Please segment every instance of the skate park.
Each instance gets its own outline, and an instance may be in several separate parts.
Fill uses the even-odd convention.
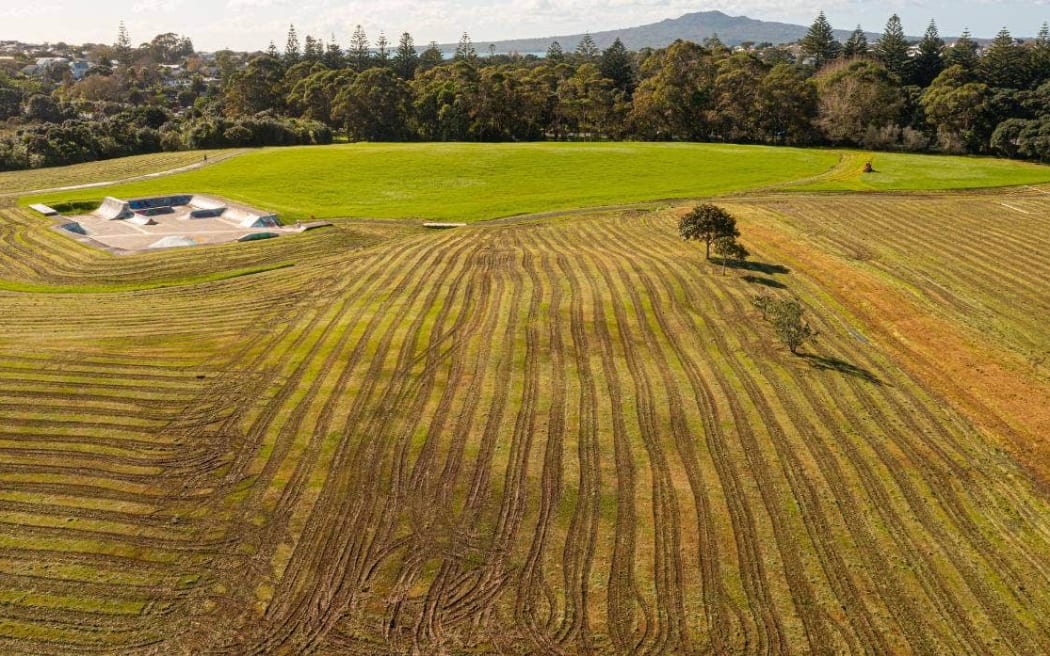
[[[132,252],[179,247],[185,247],[272,238],[285,234],[301,232],[317,226],[313,224],[298,224],[290,227],[283,226],[275,214],[211,196],[195,194],[170,195],[126,200],[107,196],[92,213],[63,217],[59,229],[83,241],[92,242],[114,252]]]

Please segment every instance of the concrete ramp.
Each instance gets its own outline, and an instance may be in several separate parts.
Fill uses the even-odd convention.
[[[88,231],[78,222],[71,222],[65,224],[61,226],[62,229],[74,234],[81,235],[88,235]]]
[[[240,221],[239,226],[243,228],[275,228],[280,226],[276,216],[272,215],[262,216],[256,216],[252,215],[244,218]]]
[[[196,246],[197,242],[187,236],[173,235],[164,238],[150,245],[148,248],[153,249],[173,248],[177,247]]]
[[[129,223],[141,226],[156,225],[157,223],[156,221],[148,216],[144,215],[136,215],[132,217],[125,220]]]
[[[252,233],[248,233],[237,239],[238,242],[245,242],[266,239],[275,238],[279,236],[277,233],[271,232],[256,232]]]
[[[193,195],[188,204],[189,204],[191,208],[200,210],[217,209],[226,209],[226,203],[210,197],[198,195]]]
[[[121,220],[133,217],[134,213],[127,202],[111,197],[106,197],[101,205],[93,214],[107,220]]]
[[[60,213],[58,211],[46,205],[42,204],[32,204],[28,206],[35,211],[43,215],[48,216],[56,216]]]

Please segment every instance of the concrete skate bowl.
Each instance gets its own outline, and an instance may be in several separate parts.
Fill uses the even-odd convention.
[[[111,197],[106,197],[101,205],[93,214],[98,217],[105,220],[121,220],[131,218],[134,214],[131,210],[127,202]]]
[[[76,217],[80,225],[87,229],[93,242],[117,252],[134,252],[160,248],[251,241],[276,237],[300,230],[283,227],[277,215],[210,196],[191,194],[173,194],[162,196],[128,199],[108,197],[89,215]]]
[[[107,196],[93,215],[106,220],[127,220],[136,216],[149,217],[177,214],[177,218],[192,219],[223,218],[231,219],[244,227],[277,227],[281,225],[276,215],[246,207],[234,205],[208,196],[187,194],[174,195],[124,200]]]

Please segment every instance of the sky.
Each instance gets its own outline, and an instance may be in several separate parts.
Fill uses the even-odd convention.
[[[801,3],[790,0],[708,0],[702,3],[673,0],[370,0],[4,0],[0,0],[0,40],[11,39],[30,42],[114,43],[120,21],[124,21],[133,44],[147,42],[159,33],[172,32],[190,37],[198,50],[263,50],[272,41],[283,50],[289,26],[294,24],[301,39],[307,34],[327,40],[332,35],[344,47],[358,24],[374,42],[382,31],[393,44],[402,32],[411,32],[416,44],[456,42],[466,31],[477,47],[501,39],[553,36],[637,26],[697,11],[719,10],[729,14],[808,25],[822,9],[835,29],[851,29],[859,23],[868,32],[881,32],[890,13],[899,13],[907,35],[921,35],[932,17],[943,36],[956,36],[968,27],[975,37],[992,37],[1004,26],[1016,37],[1034,36],[1044,21],[1050,21],[1050,0],[823,0],[823,4]]]

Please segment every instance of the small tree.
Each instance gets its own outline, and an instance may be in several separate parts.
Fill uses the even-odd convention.
[[[729,260],[738,261],[743,261],[750,255],[749,251],[733,237],[729,236],[718,237],[714,242],[714,248],[715,252],[722,260],[722,275],[725,275],[727,264]]]
[[[759,294],[752,299],[752,305],[760,311],[763,320],[770,321],[777,301],[771,294]]]
[[[720,238],[726,237],[734,239],[740,235],[735,218],[725,210],[713,204],[706,203],[697,206],[681,218],[679,226],[680,236],[685,240],[701,240],[705,242],[706,250],[706,258],[710,260],[711,243]]]
[[[775,332],[780,340],[788,347],[792,354],[798,354],[798,350],[802,344],[816,336],[816,332],[806,321],[802,319],[803,309],[798,300],[792,298],[782,300],[777,303],[772,316],[772,320]]]
[[[794,298],[778,299],[766,293],[755,297],[751,302],[762,314],[763,319],[771,323],[778,338],[788,347],[792,354],[797,355],[800,347],[806,342],[816,337],[817,333],[802,317],[803,308],[798,300]]]

